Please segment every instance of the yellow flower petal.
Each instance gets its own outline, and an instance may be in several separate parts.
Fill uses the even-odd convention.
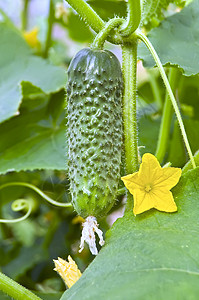
[[[138,176],[138,172],[135,172],[137,173],[127,175],[122,177],[121,176],[121,180],[125,183],[124,184],[126,187],[132,194],[135,189],[138,189],[143,187],[143,186],[140,182]]]
[[[133,211],[135,215],[139,214],[152,208],[155,208],[161,211],[169,212],[173,212],[177,211],[177,207],[174,201],[172,193],[169,190],[178,183],[179,179],[181,175],[181,169],[172,167],[162,168],[159,163],[155,156],[149,153],[143,154],[142,161],[139,171],[133,174],[130,174],[121,178],[127,188],[134,197],[134,207]]]
[[[180,178],[182,171],[180,168],[169,167],[167,168],[162,168],[161,171],[162,172],[161,176],[154,181],[155,186],[160,188],[163,187],[168,189],[169,190],[177,184]]]
[[[26,41],[32,49],[33,48],[39,49],[40,47],[40,41],[38,39],[38,34],[39,30],[38,27],[34,27],[33,29],[29,31],[25,31],[23,34],[24,37]]]
[[[152,193],[151,194],[152,199],[153,197],[154,204],[154,208],[155,208],[161,211],[168,212],[175,212],[177,211],[177,207],[172,194],[170,191],[167,191],[159,189],[154,189]]]
[[[136,215],[144,212],[154,207],[153,197],[152,199],[150,193],[146,193],[141,190],[137,189],[138,190],[135,190],[133,194],[134,198],[134,206],[133,211],[134,215]]]
[[[58,272],[58,273],[62,278],[69,289],[81,276],[82,275],[75,262],[71,257],[72,256],[68,256],[68,260],[69,262],[66,261],[61,258],[58,257],[58,260],[53,260],[55,264],[55,266],[54,270]]]

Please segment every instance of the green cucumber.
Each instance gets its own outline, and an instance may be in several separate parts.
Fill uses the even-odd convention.
[[[67,129],[69,149],[68,158],[69,156],[68,165],[72,202],[77,213],[84,218],[91,216],[98,218],[105,216],[113,206],[115,201],[120,175],[120,171],[123,134],[122,125],[122,103],[123,81],[121,67],[117,57],[111,52],[107,50],[94,50],[87,48],[78,52],[71,62],[68,71],[67,98],[68,102],[67,106],[68,118]]]

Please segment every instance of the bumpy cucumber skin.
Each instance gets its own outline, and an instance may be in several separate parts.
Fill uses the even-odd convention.
[[[107,50],[93,50],[86,48],[78,52],[71,62],[68,71],[67,99],[68,121],[68,128],[67,128],[69,148],[69,157],[68,164],[70,184],[70,189],[72,197],[72,202],[77,213],[84,218],[91,216],[98,218],[105,216],[114,204],[120,176],[120,172],[122,145],[122,101],[123,83],[121,67],[117,58],[114,54]]]

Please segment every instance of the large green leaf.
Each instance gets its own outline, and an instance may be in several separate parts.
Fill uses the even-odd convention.
[[[189,171],[184,175],[175,189],[173,190],[178,208],[178,212],[170,214],[151,210],[135,217],[130,213],[126,214],[123,218],[119,219],[107,233],[105,246],[102,249],[99,254],[86,270],[74,286],[64,293],[61,300],[66,300],[79,299],[90,300],[94,299],[99,300],[105,299],[110,300],[120,299],[131,300],[144,299],[163,300],[170,299],[174,300],[181,299],[198,299],[199,291],[199,222],[198,214],[199,208],[199,198],[197,185],[199,185],[199,168]]]
[[[29,111],[25,108],[19,116],[14,117],[0,125],[0,134],[1,138],[0,149],[0,173],[5,173],[8,171],[32,170],[37,169],[58,169],[62,170],[65,169],[66,161],[66,151],[65,122],[64,101],[63,103],[64,96],[64,92],[62,91],[52,96],[48,106],[44,105],[42,109],[38,108]]]
[[[148,36],[153,45],[157,52],[163,64],[167,64],[176,65],[183,70],[184,74],[188,76],[193,75],[199,73],[199,48],[198,44],[199,36],[199,17],[198,19],[199,11],[199,0],[195,0],[180,12],[168,18],[161,23],[159,27],[152,30],[151,31]],[[154,61],[147,48],[142,44],[141,44],[139,48],[139,57],[143,60],[146,67],[151,67],[155,66]]]
[[[38,89],[44,93],[48,94],[59,90],[64,87],[66,80],[65,70],[60,67],[56,67],[43,59],[33,55],[31,50],[19,32],[9,24],[0,23],[0,41],[1,39],[0,48],[0,122],[2,122],[17,114],[22,98],[22,93],[21,82],[24,81],[29,82]]]

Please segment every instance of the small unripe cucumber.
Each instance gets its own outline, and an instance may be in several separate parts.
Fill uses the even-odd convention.
[[[89,216],[93,216],[98,218],[106,215],[113,205],[115,200],[120,176],[120,171],[122,144],[122,100],[123,82],[120,64],[116,56],[108,50],[93,50],[86,48],[78,52],[71,62],[68,71],[68,77],[67,96],[68,104],[67,108],[68,112],[68,143],[69,145],[68,162],[70,185],[70,189],[72,197],[72,202],[77,213],[84,218]]]

